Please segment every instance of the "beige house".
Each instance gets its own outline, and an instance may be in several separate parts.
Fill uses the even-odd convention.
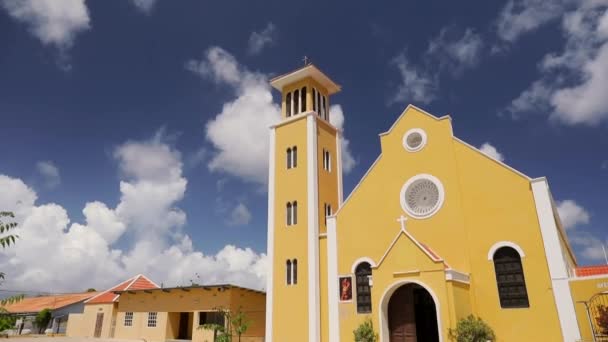
[[[220,285],[161,288],[144,276],[138,275],[90,299],[85,305],[84,313],[69,316],[67,335],[71,337],[99,337],[123,339],[144,339],[148,342],[174,340],[188,340],[204,342],[213,342],[213,331],[202,329],[201,325],[212,323],[222,325],[227,328],[232,326],[227,316],[218,312],[220,309],[233,315],[240,311],[244,313],[249,324],[249,328],[241,337],[242,342],[260,342],[264,340],[265,330],[265,310],[266,294],[262,292],[231,285]]]

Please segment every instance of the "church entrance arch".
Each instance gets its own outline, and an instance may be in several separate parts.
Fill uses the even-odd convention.
[[[415,282],[402,282],[393,285],[385,294],[382,299],[381,304],[380,323],[381,321],[381,342],[415,342],[419,341],[430,342],[439,342],[442,340],[440,334],[439,309],[437,300],[433,293],[428,290],[423,284]]]

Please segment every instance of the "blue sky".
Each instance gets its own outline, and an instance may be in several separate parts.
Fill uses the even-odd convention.
[[[349,193],[380,152],[378,135],[390,126],[409,102],[435,114],[452,116],[455,135],[532,177],[547,176],[580,263],[597,263],[603,260],[601,245],[608,239],[608,137],[608,2],[512,0],[505,3],[388,2],[383,5],[333,2],[219,2],[151,0],[111,1],[59,0],[0,0],[0,113],[3,142],[0,146],[0,206],[17,212],[22,229],[19,244],[6,252],[0,265],[9,275],[5,288],[58,291],[107,286],[135,273],[146,273],[159,282],[179,286],[198,276],[206,283],[228,281],[263,288],[266,235],[266,125],[276,120],[278,95],[267,86],[267,79],[300,66],[304,54],[344,88],[332,100],[335,119],[340,119],[348,141],[349,171],[344,177],[345,194]]]

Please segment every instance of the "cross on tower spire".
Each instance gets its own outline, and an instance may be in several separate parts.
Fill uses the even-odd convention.
[[[302,60],[303,60],[305,66],[311,64],[311,62],[308,56],[305,55]]]

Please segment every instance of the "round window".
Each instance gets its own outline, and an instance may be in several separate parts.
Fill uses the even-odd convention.
[[[431,216],[437,212],[443,203],[444,195],[443,187],[437,178],[429,175],[419,175],[408,180],[401,190],[401,204],[403,209],[414,218],[426,218]]]
[[[425,133],[422,129],[414,128],[407,131],[403,138],[403,144],[406,149],[411,152],[415,152],[422,149],[426,143],[427,138]]]

